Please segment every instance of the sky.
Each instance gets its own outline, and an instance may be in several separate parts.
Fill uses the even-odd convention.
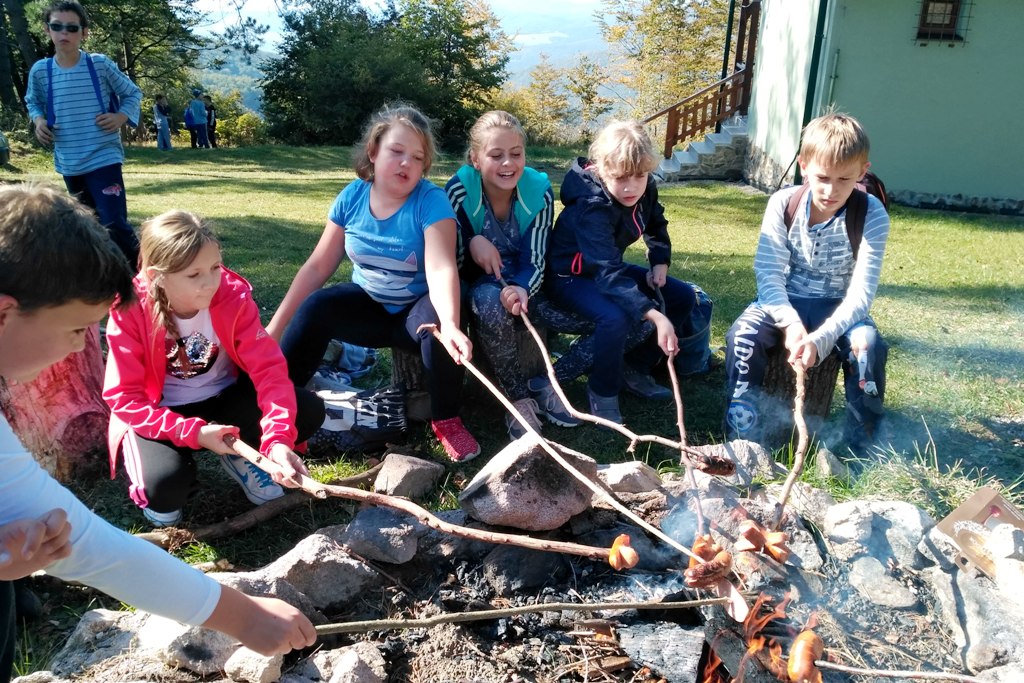
[[[596,0],[489,0],[490,7],[501,23],[503,30],[511,37],[518,50],[512,53],[508,69],[514,81],[526,81],[529,71],[539,60],[542,53],[547,55],[556,66],[570,66],[578,54],[586,53],[599,59],[606,49],[593,14],[601,4]],[[245,14],[271,27],[266,37],[267,50],[272,50],[281,28],[274,0],[246,0]],[[215,22],[225,17],[229,20],[235,15],[229,0],[199,0],[198,5]],[[216,22],[209,30],[216,30],[222,25]],[[366,5],[374,6],[373,0],[363,0]]]

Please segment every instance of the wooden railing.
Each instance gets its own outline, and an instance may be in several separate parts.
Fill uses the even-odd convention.
[[[666,117],[665,129],[664,158],[670,158],[676,144],[695,139],[719,128],[720,124],[736,114],[746,115],[749,105],[760,10],[760,0],[749,0],[741,6],[736,45],[736,56],[732,74],[681,101],[662,110],[643,120],[646,125],[662,117]]]

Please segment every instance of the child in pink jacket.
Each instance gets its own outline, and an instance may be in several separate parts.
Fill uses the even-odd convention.
[[[141,271],[134,280],[138,302],[126,309],[112,308],[106,334],[109,348],[103,396],[112,410],[109,437],[112,476],[121,455],[130,480],[130,495],[156,527],[180,523],[185,502],[196,486],[195,451],[206,449],[218,455],[223,468],[239,484],[250,501],[259,505],[284,495],[280,485],[298,486],[298,474],[309,474],[293,447],[309,438],[324,420],[324,404],[315,394],[292,386],[281,350],[264,330],[248,282],[222,265],[220,243],[204,220],[188,212],[170,211],[144,223],[141,233]],[[283,466],[285,473],[274,478],[237,455],[223,439],[230,434],[256,447],[270,460]]]

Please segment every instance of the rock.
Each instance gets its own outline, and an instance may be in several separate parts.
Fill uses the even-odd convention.
[[[141,612],[122,612],[99,609],[86,612],[62,648],[48,665],[55,676],[71,676],[101,661],[127,652],[132,646],[135,631],[145,622],[149,615]]]
[[[234,681],[249,683],[274,683],[281,678],[283,659],[282,654],[269,657],[255,652],[245,647],[240,647],[228,659],[224,667],[224,672]]]
[[[509,597],[523,590],[531,591],[557,581],[567,573],[568,567],[565,559],[558,553],[534,550],[515,546],[496,546],[483,560],[482,572],[486,581],[499,596]]]
[[[387,508],[371,507],[360,511],[344,529],[340,534],[327,534],[347,545],[354,553],[367,559],[394,564],[401,564],[409,561],[415,556],[417,549],[417,537],[410,517]]]
[[[598,466],[597,476],[613,491],[617,493],[640,493],[657,489],[661,484],[661,479],[656,470],[642,461],[629,461]]]
[[[938,565],[945,572],[951,572],[959,568],[955,560],[959,552],[954,541],[934,525],[922,538],[918,545],[917,550],[927,561]]]
[[[12,683],[65,683],[65,679],[60,678],[50,671],[37,671],[26,675],[14,678]]]
[[[389,453],[384,457],[383,465],[376,478],[373,489],[378,493],[415,499],[421,498],[433,492],[445,471],[444,466],[439,463],[397,453]]]
[[[545,531],[557,528],[590,506],[592,492],[546,453],[533,438],[521,438],[511,443],[491,459],[466,487],[459,497],[460,505],[474,518],[488,524],[532,531]],[[596,480],[597,464],[592,458],[557,445],[552,444],[575,468],[592,481]]]
[[[908,609],[914,607],[918,601],[917,595],[890,576],[879,560],[872,556],[859,557],[852,562],[849,577],[850,584],[865,598],[878,605],[899,609]]]
[[[810,522],[815,526],[820,528],[824,526],[824,519],[828,510],[837,504],[832,495],[827,492],[797,480],[792,487],[786,508],[792,508],[802,517]],[[783,483],[771,483],[767,488],[769,494],[777,500],[781,497]]]
[[[268,579],[275,577],[283,578],[308,597],[318,609],[325,609],[350,600],[382,585],[385,580],[376,572],[347,554],[335,539],[324,533],[316,533],[302,540],[290,551],[274,562],[254,573]]]
[[[1024,531],[1010,524],[998,524],[992,531],[990,536],[987,540],[987,546],[994,558],[1005,558],[1015,560],[1024,560]]]
[[[275,576],[266,576],[259,572],[217,572],[209,575],[222,584],[236,589],[248,595],[258,597],[274,597],[290,604],[298,609],[310,619],[315,625],[327,623],[327,619],[316,607],[308,597],[283,578]]]
[[[977,673],[977,678],[988,683],[1019,683],[1024,680],[1024,662],[1019,662],[1001,666]]]
[[[213,630],[185,625],[157,615],[151,615],[137,633],[138,650],[149,653],[154,659],[175,668],[186,669],[202,676],[208,676],[223,670],[228,659],[241,645],[229,636]]]
[[[785,471],[775,461],[770,451],[758,443],[744,440],[732,440],[722,444],[712,444],[699,446],[694,449],[711,456],[723,457],[732,460],[736,465],[736,473],[730,476],[721,478],[739,487],[749,486],[756,478],[773,479]]]
[[[826,511],[822,531],[832,544],[833,551],[839,560],[849,560],[856,556],[866,553],[872,529],[873,514],[864,501],[854,501],[835,505]]]
[[[1024,612],[1024,562],[1015,559],[998,558],[994,559],[995,574],[993,579],[997,587],[1008,600],[1016,604],[1018,609]]]
[[[839,458],[827,448],[822,445],[814,456],[815,470],[817,477],[823,480],[832,479],[836,479],[847,481],[851,480],[851,473],[849,467]]]
[[[872,534],[869,546],[869,552],[882,562],[886,562],[890,556],[894,557],[901,566],[917,570],[923,568],[925,558],[916,550],[926,532],[936,524],[928,514],[911,504],[900,501],[868,501],[868,507],[876,517],[872,521]]]
[[[361,642],[351,647],[345,648],[340,657],[334,662],[334,669],[330,679],[330,683],[384,683],[387,675],[386,662],[376,647],[369,643]]]

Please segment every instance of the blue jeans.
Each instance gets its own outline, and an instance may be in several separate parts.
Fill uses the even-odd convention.
[[[133,227],[128,221],[126,195],[124,187],[121,164],[113,164],[76,176],[63,176],[68,192],[76,196],[82,203],[94,209],[101,224],[106,227],[111,237],[125,255],[133,269],[137,269],[139,258],[139,241]]]
[[[726,360],[728,403],[724,423],[727,438],[742,438],[758,441],[767,429],[765,422],[772,419],[772,411],[765,403],[761,390],[770,350],[784,342],[784,331],[778,327],[768,313],[755,302],[749,305],[728,331]],[[846,437],[848,444],[856,450],[866,446],[881,417],[886,385],[885,370],[888,348],[871,319],[866,319],[856,324],[838,338],[835,349],[842,360],[846,401]],[[803,299],[793,297],[791,302],[809,333],[815,331],[839,306],[841,299]],[[867,376],[876,384],[877,396],[868,396],[860,386],[860,375],[855,359],[851,358],[851,338],[853,334],[864,335],[867,345]]]
[[[356,283],[344,283],[318,290],[309,296],[300,307],[284,333],[281,346],[288,363],[290,377],[297,386],[305,386],[320,364],[331,339],[373,348],[396,347],[420,353],[426,372],[427,387],[431,402],[431,418],[436,421],[459,416],[464,369],[453,360],[444,346],[428,331],[416,332],[422,324],[438,324],[438,318],[427,295],[396,313],[391,313],[381,304],[375,301]]]
[[[650,372],[664,356],[657,344],[657,335],[653,334],[626,354],[627,339],[638,321],[610,297],[605,294],[592,278],[571,276],[553,276],[546,279],[546,293],[555,305],[594,323],[593,361],[588,382],[590,389],[594,394],[604,397],[617,396],[621,389],[623,368],[626,362],[640,372]],[[669,277],[661,292],[665,302],[665,311],[680,337],[688,337],[692,332],[689,322],[690,313],[696,302],[695,292],[687,283]],[[634,281],[641,292],[654,300],[656,294],[645,282],[648,269],[627,263],[623,273]]]
[[[171,149],[171,139],[169,125],[168,121],[165,119],[162,123],[158,125],[157,132],[157,141],[158,149],[167,151]]]

